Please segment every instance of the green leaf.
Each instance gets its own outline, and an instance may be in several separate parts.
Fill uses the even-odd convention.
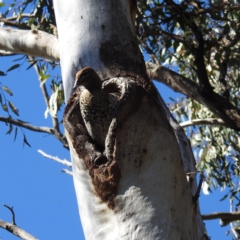
[[[50,74],[48,74],[44,76],[42,80],[43,80],[43,81],[48,79],[50,76]]]
[[[0,93],[0,104],[2,104],[2,97]]]
[[[20,65],[21,64],[16,64],[14,65],[7,70],[6,72],[12,71],[13,70],[19,67]]]
[[[5,3],[0,3],[0,7],[6,6],[5,5]]]
[[[44,75],[42,71],[42,74],[40,70],[41,75],[40,73],[41,78],[40,81],[41,79],[40,87],[42,87],[42,86],[47,80],[50,76],[49,74],[45,75]]]
[[[6,86],[2,86],[2,89],[7,92],[10,96],[13,96],[13,94],[11,90],[7,87]]]
[[[9,129],[6,134],[10,134],[12,132],[13,128],[11,122],[9,125]]]
[[[22,135],[24,135],[23,144],[23,148],[25,143],[26,144],[30,147],[32,146],[28,143],[28,142],[26,138],[25,134]]]
[[[5,72],[0,71],[0,76],[6,76],[8,74],[3,73]]]
[[[14,113],[18,116],[19,116],[19,111],[10,100],[9,103],[8,101],[9,106]]]
[[[16,126],[14,136],[14,141],[15,141],[17,136],[18,128]]]
[[[6,104],[3,104],[1,105],[4,111],[8,112],[8,108]]]

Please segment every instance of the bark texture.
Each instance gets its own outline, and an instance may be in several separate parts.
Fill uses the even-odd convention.
[[[7,53],[24,54],[32,56],[42,57],[48,59],[48,60],[59,61],[59,56],[58,41],[56,37],[47,33],[37,30],[19,30],[13,29],[7,28],[9,29],[0,28],[0,44],[1,54]]]
[[[196,182],[187,181],[186,172],[194,170],[194,164],[189,143],[180,127],[178,126],[147,76],[144,62],[136,42],[132,17],[135,1],[106,1],[82,0],[69,3],[54,1],[58,28],[62,71],[66,100],[70,97],[65,111],[64,122],[71,151],[74,179],[80,214],[86,239],[204,239],[204,228],[200,219],[198,204],[192,198],[196,189]],[[103,89],[108,92],[118,94],[120,101],[118,108],[109,128],[105,143],[105,150],[100,149],[87,133],[78,104],[81,91],[75,92],[71,95],[74,78],[77,71],[86,66],[90,66],[96,71],[103,81]],[[102,164],[96,165],[93,160],[97,157],[105,158]]]

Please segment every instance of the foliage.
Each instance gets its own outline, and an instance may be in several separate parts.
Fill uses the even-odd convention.
[[[238,20],[240,16],[240,6],[234,1],[182,1],[178,3],[171,0],[163,1],[148,1],[147,4],[143,1],[139,1],[138,7],[137,24],[138,36],[142,49],[149,54],[152,62],[168,66],[182,75],[197,83],[201,91],[210,95],[212,90],[213,91],[226,99],[235,106],[239,108],[239,83],[240,75],[239,71],[240,49],[240,33],[239,35],[240,25]],[[230,190],[230,195],[239,201],[239,166],[240,156],[239,133],[230,128],[227,128],[223,125],[210,125],[202,124],[191,128],[187,128],[186,132],[191,141],[198,165],[198,169],[205,172],[209,186],[216,188],[219,186],[224,187],[228,186]],[[170,104],[170,108],[176,118],[181,122],[189,120],[196,120],[207,119],[216,117],[210,110],[187,96],[180,99]]]
[[[53,1],[43,0],[41,1],[15,1],[12,3],[1,2],[0,9],[1,13],[0,22],[2,27],[9,26],[19,29],[29,29],[45,31],[50,34],[56,35],[56,25],[52,2]],[[46,105],[45,117],[47,117],[49,113],[53,119],[55,131],[54,132],[58,139],[63,139],[63,133],[60,132],[57,114],[64,102],[64,97],[61,78],[56,73],[55,68],[59,66],[59,64],[54,62],[50,62],[40,58],[36,58],[25,56],[14,59],[14,62],[21,62],[19,63],[14,63],[8,70],[1,69],[0,76],[7,76],[8,72],[12,71],[22,66],[24,62],[28,62],[29,66],[26,70],[34,67],[36,70]],[[12,102],[5,97],[4,92],[6,92],[12,97],[12,92],[7,86],[3,86],[0,81],[0,103],[4,111],[7,112],[9,119],[13,119],[9,111],[8,105],[14,114],[19,115],[19,111]],[[23,143],[29,145],[27,141],[26,136],[23,132],[22,128],[18,125],[15,125],[15,134],[14,139],[16,138],[19,126],[21,128],[23,135]],[[13,124],[8,122],[9,128],[7,134],[11,133],[13,129]],[[63,143],[66,148],[66,139]],[[18,118],[17,121],[22,122]]]
[[[222,114],[216,115],[217,112],[221,113],[225,106],[216,100],[218,96],[226,106],[232,105],[232,109],[239,109],[239,93],[240,75],[239,69],[240,53],[240,10],[240,5],[234,0],[189,1],[157,0],[140,0],[137,7],[136,30],[140,46],[144,53],[149,55],[152,62],[169,67],[176,72],[196,83],[202,97],[216,105],[216,112],[214,113],[207,107],[196,101],[193,96],[184,96],[178,100],[171,99],[169,107],[176,119],[181,123],[190,120],[206,120],[216,118],[221,118]],[[203,171],[210,188],[228,187],[230,197],[235,199],[240,205],[239,188],[239,179],[240,143],[238,130],[233,119],[227,120],[223,117],[223,124],[199,123],[185,129],[187,135],[190,139],[196,159],[198,170]],[[3,26],[9,26],[21,29],[38,29],[57,36],[56,24],[51,0],[28,0],[21,2],[15,1],[11,4],[1,2],[0,7],[2,14],[0,20]],[[54,119],[63,103],[63,92],[61,86],[61,79],[53,76],[50,84],[49,68],[56,68],[56,63],[52,63],[39,59],[24,58],[29,62],[29,68],[36,67],[41,86],[45,91],[45,98],[48,110]],[[8,106],[14,114],[19,115],[18,111],[14,104],[5,97],[4,93],[12,94],[10,89],[0,84],[0,102],[4,111],[11,117]],[[20,66],[20,64],[15,64],[6,71],[0,69],[0,76],[6,76],[8,72]],[[46,84],[49,84],[52,91],[50,95],[46,92]],[[8,131],[10,135],[12,129],[11,123]]]

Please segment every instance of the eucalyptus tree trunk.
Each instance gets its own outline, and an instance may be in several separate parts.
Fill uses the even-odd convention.
[[[70,98],[76,72],[83,67],[89,66],[94,69],[103,80],[114,79],[123,97],[120,99],[121,107],[116,115],[115,124],[109,131],[113,136],[110,161],[102,166],[94,167],[87,159],[91,158],[91,153],[81,154],[74,134],[67,133],[73,166],[74,182],[82,225],[86,239],[174,239],[204,239],[204,227],[199,212],[197,200],[193,199],[196,189],[195,174],[188,178],[186,172],[194,172],[194,162],[189,143],[183,132],[173,118],[159,95],[147,76],[144,62],[135,37],[134,18],[137,6],[134,0],[79,0],[61,1],[55,0],[54,5],[58,30],[61,65],[66,101]],[[69,110],[78,97],[77,93],[68,104]],[[85,147],[90,144],[86,139]],[[92,152],[96,151],[93,143]]]

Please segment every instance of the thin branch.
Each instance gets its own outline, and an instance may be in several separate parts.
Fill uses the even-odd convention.
[[[35,15],[33,14],[22,14],[20,15],[21,19],[24,18],[35,18]],[[20,19],[19,18],[19,15],[17,15],[10,17],[6,18],[6,19],[11,21],[16,20]]]
[[[199,13],[198,11],[199,14],[206,13],[212,13],[221,11],[226,10],[230,11],[229,12],[233,11],[237,11],[240,10],[240,7],[238,6],[228,6],[225,4],[221,7],[222,6],[218,7],[210,8],[203,9],[199,9]]]
[[[158,59],[155,55],[151,48],[147,45],[146,41],[143,40],[139,38],[138,39],[149,54],[155,63],[160,64],[159,60]]]
[[[180,123],[181,128],[182,127],[186,127],[200,125],[225,125],[225,123],[220,119],[210,118],[208,119],[199,119],[191,120]]]
[[[229,100],[230,95],[229,90],[227,87],[226,79],[228,64],[229,59],[231,51],[229,50],[231,49],[226,49],[224,53],[223,54],[223,60],[220,66],[220,72],[218,81],[222,84],[223,96],[227,97]]]
[[[221,220],[221,226],[225,226],[229,224],[231,222],[235,221],[240,220],[240,212],[231,213],[223,212],[219,212],[217,213],[207,214],[203,214],[202,217],[203,220],[211,220],[220,218]]]
[[[195,196],[193,196],[193,199],[196,203],[198,201],[200,194],[200,192],[201,190],[204,177],[203,173],[201,171],[200,176],[200,178],[196,193],[195,192]]]
[[[49,95],[47,91],[46,86],[45,84],[41,84],[40,87],[41,87],[42,92],[45,103],[48,108],[49,106],[49,102],[48,104],[49,99]],[[41,83],[41,79],[39,66],[36,64],[34,64],[34,67],[36,71],[38,78],[39,82]],[[35,59],[33,57],[29,56],[28,55],[28,59],[29,59],[31,63],[34,62]]]
[[[200,90],[207,94],[210,92],[212,92],[212,88],[207,74],[206,67],[204,59],[204,46],[205,42],[203,38],[202,32],[200,31],[198,27],[195,23],[186,13],[182,11],[181,6],[177,4],[172,0],[166,0],[166,2],[171,4],[175,6],[173,9],[176,13],[178,13],[180,17],[178,21],[179,23],[184,22],[192,31],[195,36],[196,39],[198,44],[197,44],[190,49],[191,53],[194,55],[195,59],[195,65],[197,70],[197,74],[200,86]]]
[[[54,133],[54,129],[46,127],[42,127],[34,126],[25,122],[24,122],[20,120],[15,120],[13,119],[0,116],[0,121],[7,123],[13,124],[13,125],[25,128],[32,131],[38,132],[42,132],[50,134],[53,134]]]
[[[47,154],[41,150],[38,150],[39,153],[45,157],[55,161],[64,165],[69,166],[67,167],[72,167],[72,163],[69,161],[65,159],[63,159],[63,160],[59,158],[56,156],[55,157]]]
[[[16,226],[15,215],[14,210],[13,212],[13,207],[9,207],[8,205],[4,204],[3,206],[7,208],[11,211],[12,217],[12,224]]]
[[[191,12],[186,12],[186,14],[191,15],[198,16],[196,15],[207,13],[214,13],[226,10],[230,12],[232,11],[236,11],[240,10],[240,7],[238,6],[230,6],[224,3],[223,5],[218,7],[204,8],[199,8],[195,2],[191,2],[187,3],[195,7],[195,9],[199,12],[195,13]],[[176,6],[168,4],[170,5],[166,5],[158,6],[153,8],[152,11],[153,12],[159,9],[166,8],[173,8]]]
[[[237,240],[238,238],[238,234],[235,229],[234,224],[235,223],[230,222],[230,228],[232,233]],[[230,200],[230,211],[232,214],[233,210],[232,212],[233,199],[232,198],[228,199]]]
[[[61,172],[63,172],[71,176],[73,176],[73,172],[68,170],[69,169],[62,169]]]
[[[59,127],[59,123],[58,118],[51,115],[52,122],[53,124],[53,128],[54,132],[53,133],[56,138],[62,143],[65,148],[68,148],[68,143],[66,138],[61,132]],[[44,99],[46,106],[49,107],[49,95],[47,91],[47,89],[45,83],[41,84],[40,85]],[[34,67],[36,71],[40,84],[41,83],[41,79],[39,66],[36,64],[34,64]],[[34,60],[34,58],[30,56],[28,56],[28,58],[32,63]]]
[[[26,25],[24,26],[21,24],[17,22],[8,20],[9,19],[4,18],[0,18],[0,22],[3,22],[4,24],[4,25],[12,27],[15,27],[23,29],[31,29],[30,27]]]
[[[172,39],[181,43],[188,49],[191,51],[193,50],[193,46],[184,38],[182,36],[167,32],[161,29],[157,30],[156,30],[151,33],[152,34],[156,35],[157,34],[161,35],[166,38],[172,40]]]
[[[22,229],[18,227],[17,226],[10,223],[6,222],[2,220],[0,220],[0,228],[6,229],[8,231],[18,237],[25,240],[37,240],[37,238],[36,238]]]

